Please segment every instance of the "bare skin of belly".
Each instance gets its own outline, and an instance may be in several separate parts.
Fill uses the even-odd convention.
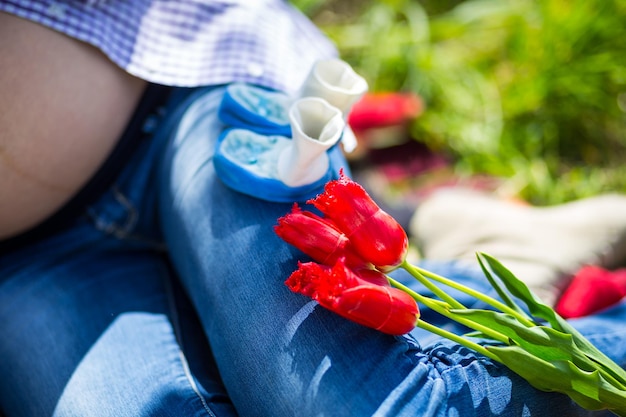
[[[16,235],[36,225],[56,211],[72,197],[99,168],[113,148],[128,122],[145,87],[145,82],[125,73],[94,48],[34,23],[0,12],[0,240]]]

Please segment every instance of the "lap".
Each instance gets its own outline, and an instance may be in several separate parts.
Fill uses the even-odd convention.
[[[8,415],[152,415],[184,415],[208,409],[220,416],[234,414],[225,390],[242,415],[347,415],[544,415],[547,408],[554,415],[589,415],[561,395],[538,392],[507,369],[455,344],[417,332],[409,337],[391,337],[349,322],[288,290],[283,283],[303,256],[280,240],[272,230],[277,218],[288,211],[291,205],[268,203],[231,191],[216,178],[211,162],[216,135],[223,127],[214,119],[221,92],[214,90],[199,94],[173,133],[161,165],[159,212],[170,258],[146,245],[126,228],[113,228],[108,217],[122,216],[115,210],[104,210],[94,221],[111,235],[81,243],[76,237],[86,237],[80,229],[0,258],[0,326],[4,337],[0,343],[0,404]],[[620,309],[576,323],[615,359],[625,361],[623,316],[626,305]],[[445,263],[431,266],[437,271],[485,289],[474,272]],[[173,262],[194,309],[177,289],[169,262]],[[210,356],[213,351],[226,389]],[[152,183],[148,171],[137,177]],[[137,194],[143,183],[129,188]],[[127,246],[117,246],[123,238],[128,238]]]

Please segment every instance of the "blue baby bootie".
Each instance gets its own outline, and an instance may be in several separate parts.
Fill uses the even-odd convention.
[[[333,179],[333,172],[330,168],[322,177],[312,183],[296,187],[288,186],[277,178],[276,167],[276,162],[280,154],[288,145],[291,139],[283,136],[268,136],[242,129],[228,129],[220,136],[217,149],[213,160],[216,173],[222,182],[230,188],[247,195],[268,201],[289,203],[305,201],[317,195],[323,188],[326,182]]]
[[[225,125],[235,128],[247,129],[262,134],[268,135],[291,136],[291,130],[288,112],[292,99],[287,95],[278,91],[271,90],[244,83],[235,83],[228,86],[218,109],[218,117]]]
[[[345,151],[350,151],[356,144],[354,136],[346,124],[347,115],[353,105],[367,90],[367,82],[346,63],[337,59],[316,62],[294,98],[280,92],[242,83],[231,84],[226,89],[218,111],[218,117],[228,127],[219,138],[214,159],[216,173],[227,186],[242,193],[265,200],[277,202],[305,201],[321,193],[326,182],[338,178],[340,170],[345,164],[338,142],[343,138]]]
[[[314,197],[323,191],[324,186],[328,181],[338,178],[341,160],[337,156],[341,149],[336,146],[342,135],[345,125],[341,111],[319,98],[310,97],[295,101],[289,112],[289,119],[292,133],[290,137],[278,135],[268,135],[241,128],[228,128],[219,137],[213,161],[217,175],[228,187],[245,194],[264,200],[276,202],[302,202]]]

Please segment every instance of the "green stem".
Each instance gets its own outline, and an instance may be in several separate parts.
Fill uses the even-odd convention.
[[[522,323],[528,327],[534,327],[536,324],[526,316],[511,308],[505,304],[487,295],[458,283],[452,280],[436,274],[424,269],[411,264],[405,260],[401,266],[403,268],[423,284],[423,278],[426,277],[445,285],[460,291],[486,303],[502,312],[510,314]],[[435,294],[439,296],[436,292]]]
[[[484,355],[498,362],[500,362],[497,356],[494,355],[490,352],[483,346],[469,340],[468,340],[462,336],[457,335],[453,333],[430,324],[426,322],[421,319],[417,319],[417,327],[424,329],[430,332],[450,340]]]
[[[510,345],[510,341],[509,337],[486,326],[461,316],[459,316],[450,311],[450,306],[448,303],[425,296],[414,291],[395,280],[391,278],[388,278],[391,285],[405,292],[415,299],[418,302],[430,308],[436,312],[448,318],[479,332],[492,339],[500,342],[506,345]],[[468,309],[462,306],[462,309],[466,310]]]
[[[405,260],[400,266],[408,272],[422,284],[434,294],[442,300],[448,303],[452,308],[459,309],[465,309],[466,307],[461,303],[448,294],[440,288],[428,280],[424,274],[414,266]]]

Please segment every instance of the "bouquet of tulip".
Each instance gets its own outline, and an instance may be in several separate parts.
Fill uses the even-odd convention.
[[[503,364],[524,378],[538,390],[563,392],[585,409],[607,409],[620,416],[626,416],[626,372],[600,351],[550,307],[544,304],[518,279],[497,260],[484,253],[477,254],[478,261],[486,277],[497,292],[501,301],[411,264],[406,259],[409,243],[405,231],[389,214],[381,210],[361,186],[342,173],[339,179],[327,183],[323,193],[308,202],[321,212],[322,216],[294,205],[292,211],[279,219],[275,231],[286,242],[293,245],[312,258],[315,262],[298,263],[298,268],[285,282],[292,291],[314,298],[322,306],[353,321],[389,334],[398,335],[407,333],[417,326],[458,343]],[[420,317],[419,303],[475,331],[465,335],[457,335],[423,321]],[[418,294],[385,274],[397,268],[403,268],[433,293],[435,298]],[[469,309],[447,293],[441,286],[459,290],[489,304],[490,309]],[[527,312],[519,306],[520,300],[525,304]],[[478,344],[478,339],[487,340],[488,344]]]

